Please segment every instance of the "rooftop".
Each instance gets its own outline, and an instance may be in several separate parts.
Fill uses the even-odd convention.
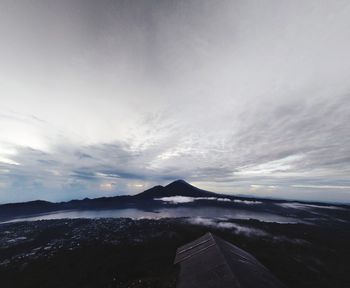
[[[205,288],[207,287],[214,288],[218,287],[223,288],[229,287],[234,288],[238,287],[243,288],[251,287],[258,288],[274,288],[285,287],[280,281],[273,276],[269,270],[265,267],[253,256],[234,245],[210,233],[208,233],[203,236],[177,249],[177,251],[174,263],[180,265],[180,271],[178,279],[177,288],[190,288],[198,287]]]

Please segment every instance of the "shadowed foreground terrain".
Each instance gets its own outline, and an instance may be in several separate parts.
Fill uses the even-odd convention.
[[[114,219],[75,219],[51,220],[0,224],[0,271],[1,287],[156,287],[175,287],[178,270],[173,264],[176,248],[210,231],[229,241],[251,253],[277,277],[289,287],[350,287],[350,266],[348,262],[350,254],[350,234],[348,222],[337,222],[319,225],[313,224],[289,224],[267,223],[254,220],[216,220],[196,217],[192,218],[149,220],[133,220],[124,218]]]

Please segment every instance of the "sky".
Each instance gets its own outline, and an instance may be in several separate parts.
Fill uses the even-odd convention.
[[[228,194],[289,199],[350,203],[350,2],[346,0],[323,1],[233,0],[212,1],[208,0],[58,0],[0,0],[0,203],[27,201],[37,199],[55,201],[137,193],[158,184],[166,184],[177,179],[183,179],[201,188]]]

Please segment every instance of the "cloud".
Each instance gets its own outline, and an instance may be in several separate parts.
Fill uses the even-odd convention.
[[[234,173],[237,175],[242,175],[240,176],[251,175],[263,175],[270,174],[278,172],[282,172],[286,171],[291,170],[293,166],[292,165],[294,162],[302,160],[303,156],[301,155],[292,155],[290,156],[276,160],[250,167],[246,167],[242,168],[237,172]]]
[[[0,89],[0,181],[7,184],[0,194],[0,202],[19,201],[38,198],[63,200],[76,197],[101,196],[100,183],[117,183],[115,194],[136,193],[155,184],[164,184],[179,177],[212,191],[258,196],[309,200],[350,202],[350,157],[350,131],[349,127],[350,103],[350,66],[349,3],[342,1],[321,2],[316,0],[285,3],[270,0],[263,5],[258,1],[161,1],[52,1],[36,0],[31,3],[3,0],[0,5],[0,32],[3,44],[0,48],[0,75],[2,82]]]
[[[4,163],[5,164],[15,165],[19,165],[21,164],[17,162],[8,158],[4,157],[0,157],[0,162]]]
[[[264,202],[253,200],[244,200],[235,199],[234,201],[233,199],[233,202],[238,203],[242,204],[240,203],[251,205],[261,204]]]
[[[238,234],[244,235],[250,237],[263,237],[270,236],[270,234],[260,229],[252,228],[240,225],[230,222],[221,221],[216,219],[199,217],[195,217],[193,218],[189,218],[188,221],[192,224],[198,225],[209,226],[221,229],[229,229],[233,231],[233,233]]]
[[[308,210],[316,208],[319,209],[344,210],[344,208],[338,206],[326,205],[305,204],[303,204],[305,203],[290,202],[292,203],[284,203],[276,204],[285,208],[291,208],[295,209]]]
[[[232,200],[228,198],[216,197],[197,197],[177,196],[173,196],[169,197],[155,198],[154,200],[162,201],[167,203],[170,204],[175,204],[188,203],[200,200],[208,200],[222,202],[229,202],[243,204],[250,205],[254,205],[261,204],[264,202],[253,200],[242,200],[236,199]]]
[[[106,182],[102,183],[99,186],[101,190],[110,191],[114,190],[114,189],[117,184],[118,183],[110,182],[112,183]]]
[[[298,185],[294,184],[296,185],[292,185],[292,187],[299,188],[305,188],[322,189],[339,189],[350,190],[350,186],[333,185]]]
[[[227,198],[208,197],[196,197],[178,196],[173,196],[169,197],[155,198],[154,200],[162,201],[171,204],[175,204],[188,203],[200,200],[210,200],[224,202],[230,202],[231,200]]]

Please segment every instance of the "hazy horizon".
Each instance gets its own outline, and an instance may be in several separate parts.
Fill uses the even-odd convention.
[[[281,194],[280,197],[276,196],[263,196],[247,194],[237,194],[233,192],[222,192],[204,190],[213,193],[225,196],[225,195],[234,196],[240,198],[254,199],[261,200],[277,200],[292,202],[304,202],[329,204],[340,205],[350,205],[350,202],[345,201],[329,200],[316,200],[318,199],[310,200],[306,199],[302,200],[295,198],[288,197]],[[5,204],[9,204],[24,203],[34,201],[46,201],[54,203],[67,202],[74,200],[95,199],[102,197],[130,196],[136,195],[144,192],[149,189],[153,188],[160,185],[156,185],[155,186],[145,187],[143,191],[139,191],[135,193],[131,194],[121,193],[123,194],[117,193],[115,195],[111,194],[107,196],[98,196],[90,198],[81,196],[80,198],[73,198],[61,199],[61,201],[51,201],[48,199],[33,199],[28,201],[10,202],[0,202],[0,205]],[[160,198],[155,198],[155,200],[158,200],[174,202],[174,204],[178,203],[179,204],[183,203],[192,202],[197,199],[202,200],[207,197],[197,197],[177,196],[173,196],[166,200],[168,197]],[[208,197],[206,198],[211,201],[213,197]],[[181,199],[178,202],[176,201],[177,197]],[[175,181],[180,180],[188,182],[182,179],[177,179]],[[193,186],[203,190],[201,187]],[[170,184],[175,182],[173,181],[166,184]],[[222,198],[225,202],[227,198]],[[167,185],[161,185],[161,186],[165,187]],[[240,200],[233,200],[236,201],[242,201]],[[257,201],[259,203],[263,203],[258,201]],[[178,192],[181,194],[181,191]]]
[[[345,203],[350,203],[350,2],[345,0],[329,1],[267,1],[151,0],[142,1],[126,0],[25,0],[21,1],[1,0],[0,5],[0,203],[20,202],[39,199],[55,201],[139,193],[155,185],[163,185],[177,179],[183,179],[196,186],[213,192],[273,198]]]

